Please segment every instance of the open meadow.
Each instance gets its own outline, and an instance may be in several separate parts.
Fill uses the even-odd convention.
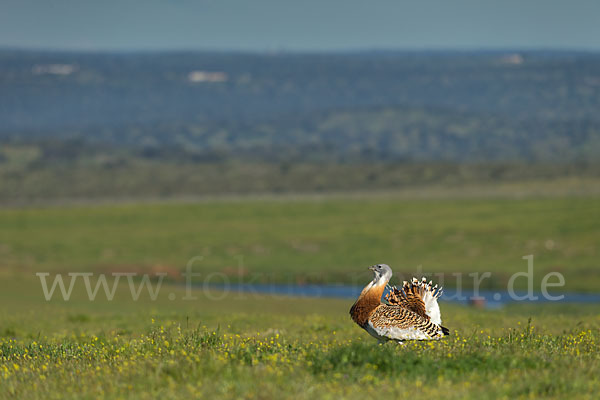
[[[62,273],[88,271],[99,273],[126,272],[167,272],[175,280],[192,260],[194,271],[205,274],[218,273],[230,281],[281,283],[340,283],[363,285],[369,276],[366,267],[382,261],[392,266],[397,279],[419,273],[443,273],[446,288],[456,285],[454,273],[463,273],[462,285],[470,286],[472,272],[491,272],[491,277],[482,281],[481,288],[505,288],[510,275],[527,269],[523,256],[534,254],[535,268],[533,279],[537,290],[544,274],[557,271],[565,276],[564,290],[594,292],[600,287],[598,232],[600,228],[600,203],[597,196],[508,198],[404,199],[391,196],[343,198],[339,197],[212,201],[197,203],[134,204],[33,208],[6,208],[0,210],[0,274],[33,276],[38,272]],[[516,287],[527,286],[526,279],[515,280]],[[222,279],[215,277],[213,283],[223,283]]]
[[[126,288],[120,287],[113,301],[90,301],[77,289],[71,301],[56,300],[46,303],[32,279],[23,279],[8,283],[3,280],[0,295],[0,398],[28,399],[77,398],[244,398],[275,399],[387,397],[409,392],[412,398],[579,398],[595,398],[600,388],[600,307],[556,304],[541,306],[516,305],[497,310],[480,310],[447,303],[441,304],[444,321],[452,335],[439,342],[414,342],[401,347],[391,342],[381,346],[365,332],[353,324],[347,313],[352,301],[277,297],[232,293],[222,298],[221,294],[199,293],[195,301],[170,301],[166,295],[151,301],[143,297],[137,302],[132,301]],[[183,295],[181,287],[165,286],[162,292]]]
[[[503,199],[481,198],[460,199],[342,198],[322,199],[219,201],[190,204],[134,204],[33,208],[4,208],[0,213],[0,398],[14,399],[91,398],[244,398],[273,399],[389,397],[409,393],[411,398],[596,398],[600,385],[600,305],[556,303],[537,304],[513,303],[498,309],[478,309],[441,301],[443,323],[452,334],[440,341],[381,345],[351,321],[348,312],[353,299],[300,298],[220,291],[197,284],[190,295],[180,277],[191,259],[198,284],[212,274],[222,281],[301,283],[312,282],[364,285],[371,279],[365,267],[377,262],[388,262],[394,270],[393,284],[419,270],[448,274],[490,271],[493,275],[481,288],[504,289],[509,275],[527,269],[522,255],[535,255],[535,285],[547,272],[561,272],[566,285],[553,291],[595,292],[598,286],[598,200],[592,197]],[[130,281],[141,291],[136,301],[125,279],[116,286],[113,300],[107,300],[102,288],[92,302],[81,279],[66,302],[57,289],[47,302],[37,272],[49,272],[48,283],[59,273],[89,272],[94,287],[99,273],[129,272],[168,273],[154,300],[138,279]]]

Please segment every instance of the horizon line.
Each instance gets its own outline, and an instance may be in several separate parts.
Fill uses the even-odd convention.
[[[473,47],[469,46],[443,47],[368,47],[320,49],[298,48],[257,49],[201,47],[195,48],[186,47],[176,48],[112,48],[106,47],[100,48],[66,47],[24,46],[0,45],[0,51],[55,53],[109,54],[135,54],[186,53],[261,54],[265,55],[272,54],[341,54],[382,53],[478,53],[506,53],[510,52],[539,53],[581,53],[596,54],[600,53],[600,48],[576,47],[528,46],[503,46]]]

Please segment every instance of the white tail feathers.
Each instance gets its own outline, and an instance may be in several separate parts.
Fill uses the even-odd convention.
[[[423,301],[425,305],[426,313],[430,318],[432,322],[438,325],[441,325],[441,314],[437,300],[441,296],[443,292],[442,288],[438,289],[437,284],[434,288],[432,285],[432,282],[427,283],[425,278],[423,277],[421,282],[417,283],[421,288],[421,296]]]

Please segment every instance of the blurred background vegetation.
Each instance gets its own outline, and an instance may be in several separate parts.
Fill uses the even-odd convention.
[[[7,204],[75,200],[281,193],[310,193],[411,190],[430,187],[454,189],[466,186],[539,185],[547,192],[598,192],[600,171],[600,57],[597,53],[554,51],[407,52],[295,53],[176,52],[100,53],[1,50],[0,55],[0,202]]]

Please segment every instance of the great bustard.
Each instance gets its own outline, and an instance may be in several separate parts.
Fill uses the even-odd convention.
[[[374,278],[362,291],[359,297],[350,310],[350,315],[355,322],[382,343],[389,340],[394,340],[401,343],[405,340],[432,340],[439,339],[449,334],[449,330],[441,325],[441,316],[437,299],[442,295],[442,288],[432,287],[431,282],[427,283],[424,277],[420,282],[415,278],[410,282],[404,282],[401,288],[387,286],[393,272],[387,264],[378,264],[368,268],[374,272]],[[385,297],[389,304],[382,303],[381,299],[386,285],[390,291]]]

